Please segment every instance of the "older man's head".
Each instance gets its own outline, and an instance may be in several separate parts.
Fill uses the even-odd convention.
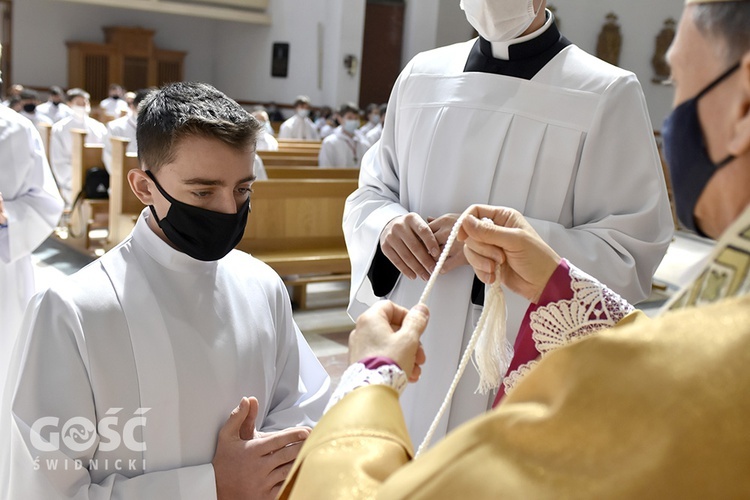
[[[668,55],[675,87],[675,111],[665,125],[665,150],[673,173],[678,213],[683,223],[689,226],[694,222],[698,229],[716,239],[750,203],[750,0],[687,0],[674,43]]]

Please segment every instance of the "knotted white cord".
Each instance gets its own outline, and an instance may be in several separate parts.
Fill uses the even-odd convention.
[[[499,386],[502,377],[501,366],[506,366],[507,360],[507,354],[504,347],[505,337],[505,324],[506,312],[504,294],[500,285],[500,267],[496,266],[496,282],[491,286],[486,302],[475,329],[463,354],[456,373],[441,406],[416,454],[417,457],[429,446],[439,423],[445,413],[460,380],[481,338],[481,353],[477,352],[474,363],[480,375],[480,383],[477,390],[484,393]],[[468,214],[468,210],[458,218],[453,227],[434,270],[419,300],[419,304],[425,304],[450,252],[452,246],[456,239],[461,226]],[[492,317],[491,328],[486,328],[488,319]]]

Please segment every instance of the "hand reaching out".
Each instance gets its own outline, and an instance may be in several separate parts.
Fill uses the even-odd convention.
[[[411,311],[390,301],[378,301],[357,319],[356,325],[349,338],[349,360],[351,364],[366,358],[381,356],[387,357],[395,361],[406,374],[410,382],[417,382],[421,373],[421,366],[425,361],[425,354],[420,341],[420,337],[427,325],[429,312],[425,306],[417,305]]]

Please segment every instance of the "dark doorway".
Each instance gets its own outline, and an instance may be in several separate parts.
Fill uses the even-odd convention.
[[[370,103],[386,103],[394,83],[401,69],[401,57],[405,6],[403,0],[368,0],[366,5],[365,26],[364,30],[360,88],[360,106],[363,107]]]

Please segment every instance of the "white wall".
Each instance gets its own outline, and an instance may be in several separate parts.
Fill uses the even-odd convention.
[[[136,26],[155,30],[155,45],[161,49],[182,50],[189,52],[185,61],[185,79],[212,82],[214,75],[214,36],[220,21],[123,9],[63,2],[56,0],[24,0],[14,2],[13,49],[12,72],[14,83],[42,86],[58,85],[67,86],[67,54],[66,41],[104,42],[103,26]]]
[[[362,51],[362,39],[364,27],[365,0],[322,0],[288,1],[272,0],[270,12],[272,27],[252,26],[239,23],[224,23],[217,34],[217,84],[231,95],[244,100],[271,101],[291,103],[298,94],[307,94],[314,104],[338,105],[345,101],[358,101],[359,87],[359,71],[353,76],[348,75],[343,65],[344,55],[353,54],[360,62]],[[290,44],[288,78],[274,78],[270,76],[272,46],[274,42],[286,42]],[[318,38],[319,26],[322,27],[324,51],[319,50]],[[318,72],[322,70],[322,89],[318,85]]]
[[[348,75],[343,65],[344,55],[353,54],[361,61],[365,0],[271,0],[269,12],[272,18],[272,26],[266,26],[64,2],[57,0],[22,0],[14,3],[13,56],[13,82],[36,86],[67,85],[67,56],[66,41],[104,42],[102,27],[111,25],[136,26],[156,30],[155,43],[160,48],[186,51],[185,79],[210,83],[238,100],[291,102],[297,94],[308,94],[315,104],[337,105],[345,101],[358,101],[359,71],[352,77]],[[289,78],[271,78],[271,51],[273,42],[290,42]],[[318,88],[318,23],[323,26],[325,51],[322,61],[322,88]]]
[[[618,15],[623,39],[620,66],[636,73],[642,85],[654,127],[658,129],[671,108],[673,89],[652,83],[653,71],[650,63],[655,47],[655,38],[662,28],[665,19],[672,17],[678,20],[685,0],[547,0],[557,7],[563,34],[583,49],[591,53],[595,53],[598,35],[605,21],[606,14],[613,11]],[[403,66],[419,52],[470,38],[472,30],[459,7],[459,0],[407,0],[404,35]]]

